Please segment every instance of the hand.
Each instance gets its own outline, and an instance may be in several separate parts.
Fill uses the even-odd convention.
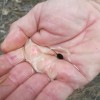
[[[0,57],[0,66],[1,64],[0,73],[1,78],[0,93],[0,100],[29,100],[44,100],[46,97],[46,100],[65,100],[75,89],[83,87],[86,84],[91,81],[94,77],[100,73],[99,58],[100,60],[100,49],[99,45],[100,41],[100,36],[99,34],[100,30],[99,25],[100,27],[100,19],[99,21],[100,15],[98,11],[99,7],[95,2],[83,0],[58,0],[49,0],[39,4],[35,7],[25,16],[12,24],[9,34],[1,46],[1,49],[5,52],[9,52]],[[62,60],[56,58],[56,53],[59,53],[63,55],[64,59]],[[37,57],[36,64],[34,61]],[[95,4],[98,8],[98,9],[95,8]],[[38,55],[41,55],[39,59]],[[43,57],[44,61],[41,61]],[[32,40],[27,40],[30,38]],[[39,74],[44,73],[46,74]]]

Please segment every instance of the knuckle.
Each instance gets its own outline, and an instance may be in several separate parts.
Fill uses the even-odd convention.
[[[10,30],[16,27],[17,27],[17,21],[13,22],[10,26]]]
[[[32,88],[35,86],[33,86],[28,83],[24,83],[23,85],[25,89],[26,89],[28,93],[34,95],[32,94],[36,95],[37,94],[35,88]]]
[[[18,75],[12,71],[9,73],[9,78],[11,82],[18,86],[19,84],[17,77]]]

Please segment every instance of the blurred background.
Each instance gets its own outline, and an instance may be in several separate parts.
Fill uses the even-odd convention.
[[[7,34],[9,30],[9,28],[11,24],[12,23],[18,19],[23,16],[33,7],[38,3],[46,0],[0,0],[0,44],[3,41]],[[93,81],[82,89],[79,89],[74,92],[67,100],[100,100],[100,75],[98,75]],[[1,52],[0,52],[1,55],[3,53]],[[59,3],[59,0],[58,1]]]

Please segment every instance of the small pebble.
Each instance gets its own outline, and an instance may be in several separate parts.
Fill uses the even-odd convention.
[[[22,0],[15,0],[16,3],[22,3]]]
[[[9,9],[3,8],[2,11],[2,15],[6,15],[5,16],[9,14],[10,10]]]

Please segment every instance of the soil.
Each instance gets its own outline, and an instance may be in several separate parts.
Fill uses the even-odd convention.
[[[3,41],[7,34],[9,30],[9,28],[12,22],[16,21],[18,19],[24,15],[35,5],[39,2],[44,1],[46,0],[0,0],[0,44]],[[100,100],[100,75],[98,75],[93,81],[82,89],[79,89],[74,92],[67,100]],[[2,54],[1,51],[0,54]]]

